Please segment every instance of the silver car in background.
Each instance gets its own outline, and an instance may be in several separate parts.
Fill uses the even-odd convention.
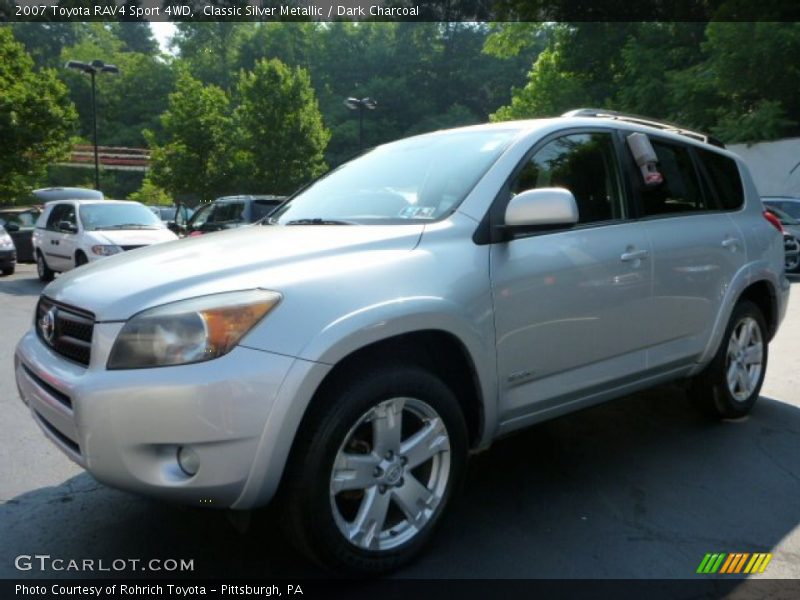
[[[192,505],[244,509],[278,500],[290,538],[311,558],[341,573],[381,573],[396,568],[420,552],[458,487],[470,453],[519,428],[671,380],[687,380],[689,392],[708,413],[729,419],[745,416],[756,403],[767,365],[768,344],[784,317],[789,291],[780,232],[769,221],[743,161],[699,133],[614,113],[582,109],[559,118],[482,125],[427,134],[381,146],[344,165],[290,199],[263,224],[117,255],[60,277],[42,291],[33,326],[16,347],[15,366],[19,392],[47,437],[99,480],[115,487]]]

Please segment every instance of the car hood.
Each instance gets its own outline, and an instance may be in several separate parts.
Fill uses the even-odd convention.
[[[42,292],[54,300],[93,312],[98,321],[119,321],[152,306],[203,295],[244,289],[263,288],[282,292],[296,282],[309,280],[337,269],[355,270],[370,257],[388,264],[392,256],[399,252],[405,254],[416,246],[425,226],[421,224],[377,226],[251,226],[152,246],[91,263],[60,276]]]
[[[177,236],[169,230],[165,228],[163,229],[149,229],[111,230],[97,230],[86,232],[100,243],[117,245],[122,246],[143,246],[161,242],[175,240]]]

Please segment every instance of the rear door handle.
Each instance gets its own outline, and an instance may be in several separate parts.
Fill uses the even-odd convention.
[[[740,240],[734,237],[728,237],[722,241],[721,245],[725,248],[735,250],[740,246]]]
[[[636,250],[629,248],[626,252],[621,255],[620,259],[624,262],[629,262],[643,259],[649,257],[649,252],[646,250]]]

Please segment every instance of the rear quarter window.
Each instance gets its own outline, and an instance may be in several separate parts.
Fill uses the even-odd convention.
[[[744,196],[740,173],[736,162],[730,158],[714,152],[698,148],[696,152],[707,174],[716,196],[718,204],[724,210],[738,210],[743,206]]]

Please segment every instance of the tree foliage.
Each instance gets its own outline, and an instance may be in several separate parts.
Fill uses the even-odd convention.
[[[68,154],[76,116],[74,108],[68,97],[66,88],[57,78],[52,70],[35,70],[33,61],[21,43],[17,42],[9,28],[0,28],[0,141],[0,197],[5,200],[24,195],[44,174],[48,164],[62,159]]]
[[[755,142],[800,133],[800,98],[796,92],[800,84],[800,69],[790,57],[800,54],[800,23],[713,22],[709,23],[650,23],[598,23],[514,24],[497,27],[486,43],[486,51],[508,55],[525,46],[525,30],[529,44],[546,37],[546,47],[534,64],[525,86],[515,90],[511,102],[493,113],[494,120],[548,116],[581,106],[615,109],[665,119],[712,132],[728,142]]]
[[[324,152],[330,137],[329,131],[325,129],[308,73],[302,68],[290,68],[277,59],[258,61],[251,72],[241,72],[236,91],[238,105],[233,114],[234,125],[237,131],[240,169],[241,191],[288,194],[304,183],[320,175],[325,171]]]
[[[151,131],[144,132],[151,149],[152,168],[149,176],[152,183],[166,190],[174,196],[195,195],[206,201],[226,192],[233,173],[233,158],[230,151],[232,123],[229,111],[229,101],[225,92],[216,86],[206,85],[185,72],[178,77],[175,91],[169,97],[168,110],[160,117],[165,141],[160,143],[157,136]]]

